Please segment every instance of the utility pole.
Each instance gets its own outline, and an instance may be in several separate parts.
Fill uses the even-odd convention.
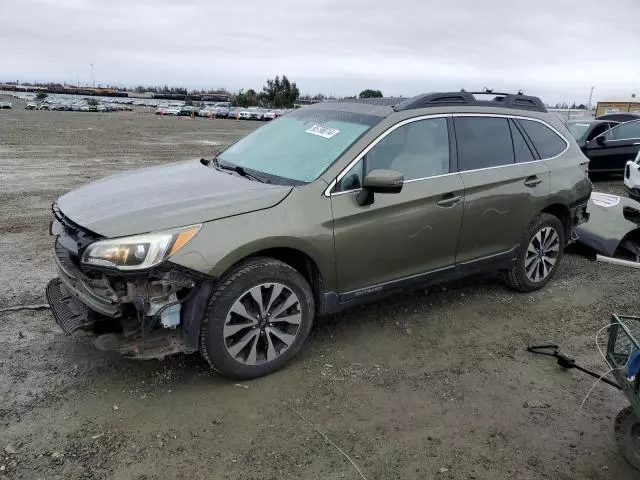
[[[94,71],[94,64],[92,63],[90,64],[91,68],[91,72],[92,82],[93,88],[95,88]]]
[[[592,105],[592,99],[594,90],[594,86],[591,86],[591,88],[588,103],[588,107],[589,111],[591,111]]]

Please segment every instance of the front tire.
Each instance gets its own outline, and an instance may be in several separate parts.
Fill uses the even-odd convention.
[[[310,332],[315,314],[315,303],[311,289],[305,278],[289,265],[271,258],[256,258],[238,266],[221,281],[209,300],[203,321],[200,340],[200,351],[213,369],[225,376],[238,379],[249,379],[256,378],[275,372],[291,360],[301,349]]]
[[[506,283],[515,290],[523,292],[530,292],[540,289],[549,282],[554,275],[561,261],[565,244],[565,230],[563,225],[557,217],[543,212],[530,224],[518,249],[516,260],[505,275]]]

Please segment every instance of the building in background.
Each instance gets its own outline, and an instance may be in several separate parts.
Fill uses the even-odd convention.
[[[599,101],[597,104],[596,113],[596,117],[607,114],[614,113],[623,113],[625,112],[640,113],[640,101],[634,97],[633,95],[632,98],[618,100],[604,101]]]

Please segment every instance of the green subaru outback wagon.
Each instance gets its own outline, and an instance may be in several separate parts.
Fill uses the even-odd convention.
[[[558,117],[548,113],[539,98],[517,94],[493,94],[488,97],[462,92],[420,95],[406,100],[382,99],[323,103],[301,108],[256,130],[212,159],[181,162],[111,176],[67,193],[54,204],[51,234],[55,236],[55,258],[59,275],[47,286],[47,296],[57,323],[67,334],[79,330],[94,332],[96,347],[134,358],[159,358],[179,352],[200,352],[216,371],[234,378],[255,378],[279,369],[300,351],[316,317],[414,285],[441,282],[485,271],[501,271],[508,286],[523,293],[541,288],[554,276],[575,226],[586,219],[586,205],[592,186],[586,175],[588,161]]]

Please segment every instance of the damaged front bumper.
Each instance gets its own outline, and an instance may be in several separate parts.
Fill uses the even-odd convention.
[[[54,255],[58,276],[49,283],[46,290],[48,302],[56,322],[66,334],[71,334],[79,330],[90,332],[96,335],[95,344],[99,349],[119,352],[127,357],[140,358],[160,358],[177,352],[191,352],[198,348],[193,340],[185,342],[183,325],[184,307],[199,287],[202,279],[194,274],[168,262],[150,270],[133,273],[124,273],[102,269],[80,267],[81,248],[91,243],[90,232],[83,231],[76,225],[65,225],[63,217],[57,216],[51,231],[56,237]]]

